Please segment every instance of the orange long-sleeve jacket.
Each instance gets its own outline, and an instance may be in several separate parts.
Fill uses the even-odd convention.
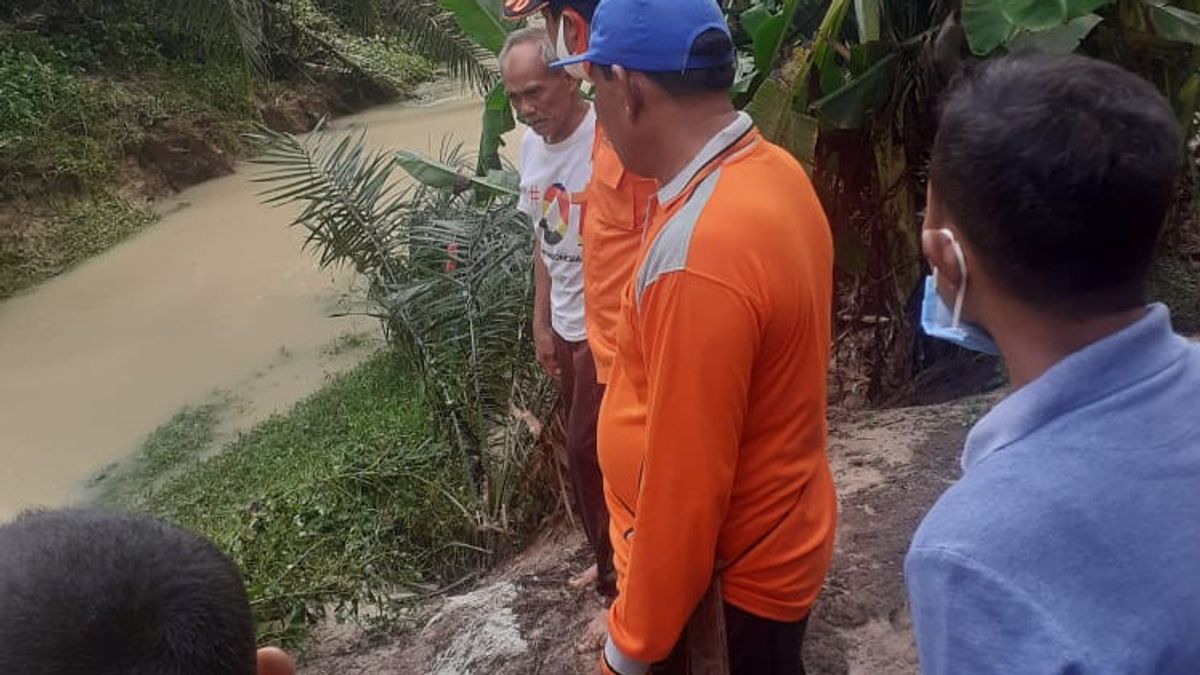
[[[616,334],[624,288],[632,273],[643,238],[643,234],[652,197],[657,188],[656,181],[633,174],[625,170],[619,158],[598,125],[592,155],[593,166],[591,178],[585,196],[586,204],[581,229],[584,287],[585,323],[589,346],[595,362],[598,382],[608,383],[616,348]]]
[[[806,616],[822,585],[831,556],[836,517],[835,493],[826,457],[826,378],[831,332],[832,243],[828,223],[807,175],[790,155],[762,139],[747,116],[743,116],[716,136],[679,177],[658,191],[658,207],[636,261],[636,273],[625,289],[615,363],[599,422],[599,454],[604,477],[619,594],[611,609],[605,658],[617,673],[637,673],[668,656],[721,561],[724,600],[752,614],[777,621],[797,621]]]

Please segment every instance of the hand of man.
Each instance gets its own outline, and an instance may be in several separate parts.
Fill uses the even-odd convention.
[[[549,326],[540,326],[535,323],[533,334],[536,358],[541,369],[556,382],[560,379],[561,374],[557,359],[553,331]]]

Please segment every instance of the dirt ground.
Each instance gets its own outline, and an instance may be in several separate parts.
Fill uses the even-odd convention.
[[[941,492],[959,476],[958,460],[966,431],[994,399],[978,398],[934,406],[859,413],[835,413],[829,453],[839,491],[841,515],[833,569],[810,621],[804,659],[810,675],[906,675],[918,672],[902,575],[903,556],[916,525]],[[300,669],[301,675],[381,675],[394,673],[443,675],[594,674],[597,653],[578,653],[576,641],[601,607],[590,592],[571,590],[566,581],[587,564],[582,535],[565,527],[546,533],[534,545],[467,592],[432,603],[415,623],[419,627],[379,643],[367,644],[359,631],[342,626],[326,629]]]

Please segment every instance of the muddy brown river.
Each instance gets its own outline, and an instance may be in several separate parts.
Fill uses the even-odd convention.
[[[132,453],[148,433],[183,408],[227,391],[240,399],[236,419],[224,421],[228,434],[287,407],[369,352],[344,353],[332,348],[343,335],[378,335],[374,322],[361,317],[330,318],[353,293],[354,278],[346,272],[319,270],[313,256],[301,250],[305,234],[288,226],[296,208],[265,206],[258,194],[263,186],[250,181],[261,168],[243,164],[235,174],[196,186],[159,205],[164,218],[148,230],[62,276],[0,304],[0,521],[30,505],[64,505],[80,499],[85,481],[99,469]],[[369,145],[435,154],[446,133],[474,148],[479,128],[479,102],[460,98],[427,105],[390,105],[336,121],[334,129],[366,128]]]

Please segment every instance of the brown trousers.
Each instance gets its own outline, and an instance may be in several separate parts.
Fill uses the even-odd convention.
[[[568,342],[555,335],[556,356],[561,374],[560,388],[566,420],[566,447],[567,467],[575,508],[595,557],[598,573],[596,592],[611,600],[617,594],[608,529],[609,517],[605,500],[602,476],[598,460],[596,435],[598,415],[605,387],[597,382],[593,356],[586,342]]]

